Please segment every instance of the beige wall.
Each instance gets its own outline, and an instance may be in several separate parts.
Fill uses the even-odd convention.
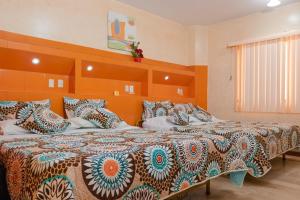
[[[188,29],[190,42],[189,46],[190,50],[189,53],[189,57],[191,65],[207,65],[208,63],[208,28],[205,26],[189,26]]]
[[[220,118],[239,120],[259,120],[282,121],[295,121],[300,123],[300,115],[290,114],[276,114],[238,113],[234,112],[234,73],[235,69],[234,58],[232,49],[226,48],[227,43],[241,40],[275,34],[296,29],[300,30],[300,3],[298,3],[276,9],[272,11],[259,13],[233,20],[227,21],[223,23],[212,25],[208,27],[208,60],[209,70],[208,107],[210,111]],[[233,80],[229,80],[231,75],[233,75]]]
[[[110,9],[136,18],[138,40],[141,41],[146,57],[149,58],[181,64],[190,64],[188,56],[189,52],[188,33],[188,29],[182,25],[154,15],[127,5],[118,2],[113,0],[0,0],[0,29],[3,30],[35,36],[43,38],[72,43],[95,48],[107,50],[107,14]]]

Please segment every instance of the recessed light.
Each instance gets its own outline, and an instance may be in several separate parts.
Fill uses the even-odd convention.
[[[280,5],[281,4],[280,0],[270,0],[268,4],[266,5],[269,7],[275,7]]]
[[[88,71],[92,71],[93,69],[93,67],[94,66],[90,65],[86,67],[87,72]]]
[[[165,76],[164,78],[165,80],[169,80],[169,76]]]
[[[40,63],[40,60],[37,58],[33,58],[32,61],[32,63],[36,65]]]

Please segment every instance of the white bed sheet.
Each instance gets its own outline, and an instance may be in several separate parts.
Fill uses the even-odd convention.
[[[96,132],[117,131],[121,131],[133,129],[139,129],[139,127],[129,125],[125,122],[121,122],[119,126],[117,128],[111,129],[92,128],[86,128],[76,129],[71,127],[64,132],[62,133],[65,134],[79,133],[88,132]],[[14,134],[8,135],[0,135],[0,141],[3,140],[19,138],[27,138],[40,137],[44,135],[40,135],[28,132],[20,131],[22,132],[15,132]]]
[[[181,127],[178,125],[176,125],[172,123],[167,120],[167,116],[163,116],[159,117],[156,117],[148,119],[147,120],[143,122],[142,126],[147,129],[154,130],[159,130],[164,131],[169,130],[175,127]],[[189,115],[190,119],[189,125],[201,125],[209,123],[213,123],[221,121],[225,121],[223,120],[217,119],[217,118],[213,116],[212,121],[213,122],[203,122],[196,118],[191,115]]]

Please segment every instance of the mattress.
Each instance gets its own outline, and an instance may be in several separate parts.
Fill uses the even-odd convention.
[[[0,160],[7,173],[6,178],[11,199],[138,199],[160,199],[165,198],[223,174],[230,174],[231,180],[236,184],[241,184],[248,169],[236,147],[230,143],[228,139],[222,136],[200,134],[188,134],[169,131],[153,131],[129,127],[117,130],[103,130],[99,129],[89,130],[74,130],[66,133],[39,136],[35,135],[8,136],[0,138]]]
[[[271,168],[270,160],[299,146],[300,142],[300,127],[295,125],[286,123],[271,123],[257,122],[249,123],[245,122],[223,121],[218,121],[220,122],[208,123],[197,125],[195,124],[187,126],[177,127],[173,127],[170,129],[183,134],[189,133],[192,136],[197,135],[208,134],[214,136],[222,136],[226,138],[237,147],[249,170],[249,174],[255,177],[260,177],[265,175]]]

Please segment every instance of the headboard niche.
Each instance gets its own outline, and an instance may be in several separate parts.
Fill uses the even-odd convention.
[[[144,59],[142,63],[135,63],[130,56],[126,55],[69,44],[12,33],[4,31],[0,31],[0,100],[20,100],[24,101],[33,100],[39,100],[49,98],[52,104],[52,110],[64,117],[63,104],[63,96],[79,98],[102,98],[107,100],[108,104],[108,108],[115,112],[124,120],[133,125],[141,118],[143,100],[164,100],[168,99],[174,102],[190,102],[195,103],[205,108],[207,107],[207,66],[185,66],[148,59]],[[125,92],[126,85],[130,86],[134,86],[134,93]],[[32,64],[32,58],[39,58],[40,63],[36,65]],[[88,72],[86,68],[91,64],[94,70]],[[49,86],[50,81],[54,81],[54,87]],[[178,89],[183,91],[182,94],[178,94]],[[63,81],[63,86],[57,83]],[[169,80],[164,80],[167,75]]]

